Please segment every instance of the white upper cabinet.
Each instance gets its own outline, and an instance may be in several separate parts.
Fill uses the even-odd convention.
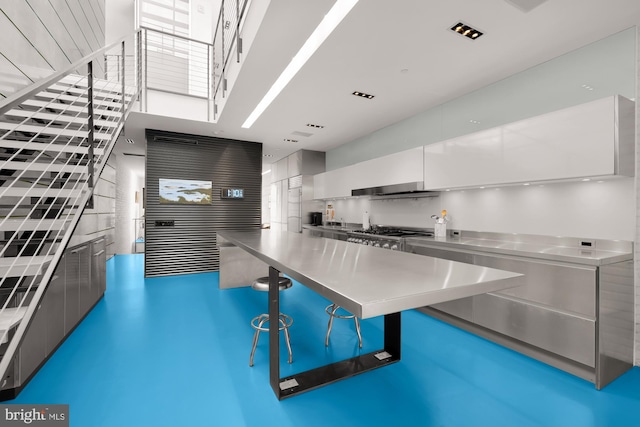
[[[492,185],[509,184],[619,175],[634,176],[634,102],[620,96],[614,96],[493,128],[433,144],[424,147],[424,173],[425,189],[436,190]]]
[[[348,178],[348,167],[338,169],[314,175],[314,199],[323,199],[347,197],[351,196],[351,189],[347,180]]]
[[[349,178],[351,189],[356,189],[385,186],[405,183],[423,181],[423,147],[415,148],[355,164],[344,169],[350,169]]]
[[[314,175],[314,199],[324,199],[342,197],[351,197],[351,190],[423,181],[423,146],[366,161],[342,168]]]

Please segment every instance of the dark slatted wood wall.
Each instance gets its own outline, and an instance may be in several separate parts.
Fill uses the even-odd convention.
[[[224,229],[259,229],[261,222],[261,178],[262,144],[194,135],[171,133],[147,129],[146,190],[145,277],[219,271],[219,254],[216,248],[216,231]],[[208,205],[180,205],[159,203],[159,182],[160,178],[212,181],[212,203]],[[245,194],[242,200],[221,199],[221,189],[226,187],[243,188]],[[156,226],[156,221],[175,221],[173,226]]]

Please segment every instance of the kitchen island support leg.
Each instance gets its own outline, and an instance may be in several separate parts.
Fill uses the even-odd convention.
[[[274,391],[279,396],[278,390],[280,390],[280,367],[279,334],[279,322],[276,320],[279,319],[279,271],[273,267],[269,266],[269,288],[268,292],[269,306],[269,355],[270,377],[270,383]]]
[[[296,374],[290,377],[280,378],[280,365],[279,322],[269,322],[269,333],[270,383],[273,390],[279,400],[307,391],[365,372],[399,361],[401,357],[401,312],[384,315],[384,349],[361,355],[348,359]],[[270,319],[277,319],[279,315],[279,271],[271,266],[269,272],[269,313]]]

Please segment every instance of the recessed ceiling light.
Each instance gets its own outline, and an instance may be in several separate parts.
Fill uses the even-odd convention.
[[[581,180],[584,182],[587,182],[591,180],[589,178],[585,178]]]
[[[529,184],[531,183],[525,183],[522,185],[527,186],[531,185]]]
[[[250,128],[253,124],[296,74],[352,9],[359,0],[337,0],[332,7],[304,44],[261,100],[242,125],[241,128]]]
[[[480,124],[480,122],[476,120],[472,120],[474,119],[468,121],[471,123],[476,124]]]
[[[373,99],[374,97],[374,95],[372,95],[357,91],[354,91],[352,94],[356,96],[363,97],[369,99]]]
[[[323,125],[309,124],[309,123],[305,125],[308,127],[321,129],[325,127]]]
[[[461,22],[456,23],[458,24],[453,25],[450,29],[455,32],[472,40],[475,40],[485,34],[477,30],[472,27]]]
[[[130,138],[126,138],[126,142],[130,144],[134,144],[134,140],[133,140]]]
[[[263,157],[273,157],[273,155],[271,154],[263,154]]]
[[[299,142],[298,140],[290,139],[284,139],[285,142],[295,143]]]
[[[589,85],[585,84],[581,85],[581,87],[585,89],[585,90],[592,91],[595,89]]]

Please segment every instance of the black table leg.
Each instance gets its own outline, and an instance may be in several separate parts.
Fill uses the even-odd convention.
[[[384,315],[384,349],[365,354],[310,370],[285,378],[280,378],[279,322],[275,321],[269,321],[270,385],[279,400],[307,391],[368,371],[399,361],[401,357],[401,312]],[[279,313],[279,271],[270,266],[269,273],[269,313],[270,319],[278,319]]]
[[[270,384],[276,395],[280,400],[280,363],[279,340],[279,271],[273,267],[269,266],[269,289],[268,293],[269,303],[269,355],[270,377]]]

